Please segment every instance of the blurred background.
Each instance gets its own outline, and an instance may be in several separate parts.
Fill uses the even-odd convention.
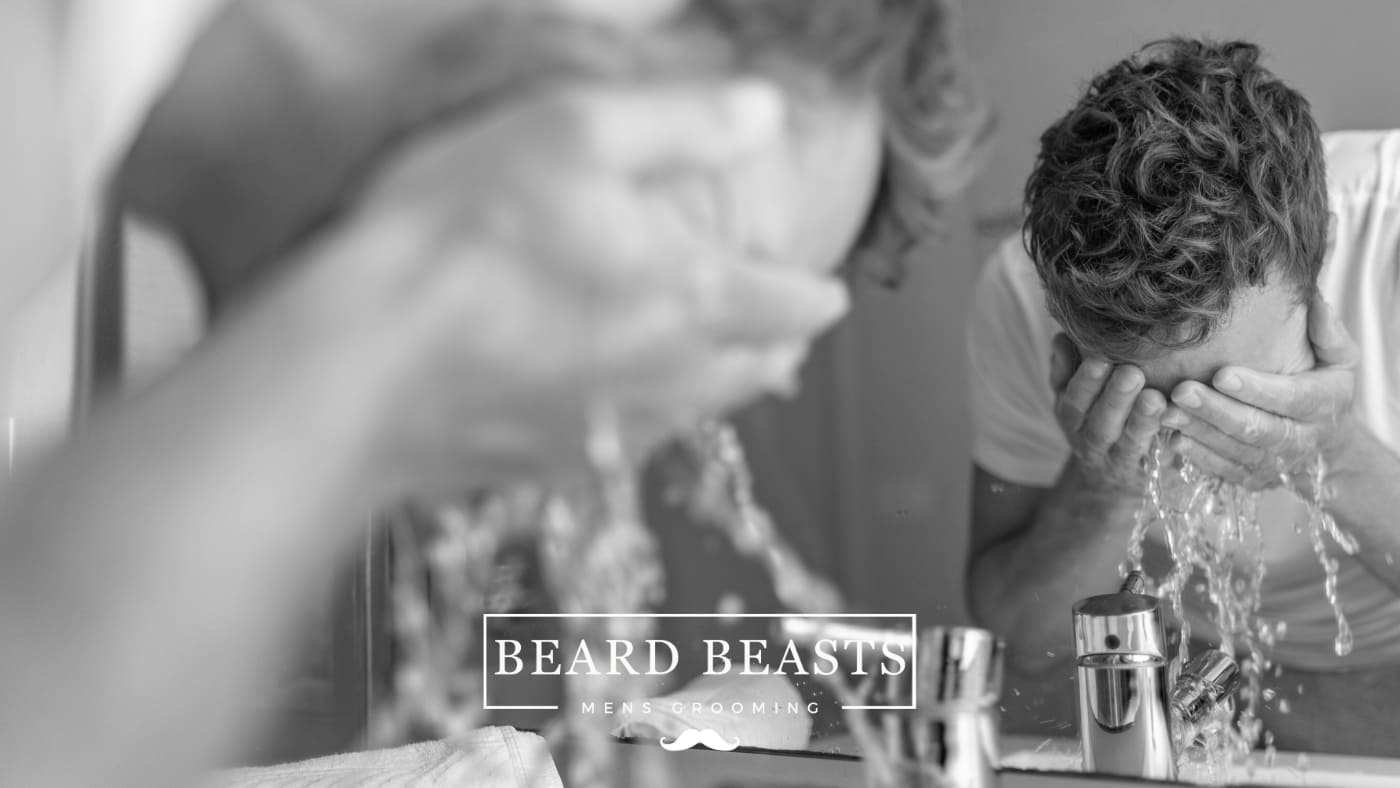
[[[813,567],[838,583],[856,610],[918,614],[921,623],[968,623],[962,586],[970,468],[963,348],[964,308],[981,264],[998,242],[1019,228],[1021,192],[1042,129],[1066,109],[1088,77],[1150,40],[1174,33],[1251,40],[1265,48],[1268,66],[1310,98],[1323,131],[1400,126],[1400,80],[1394,79],[1394,31],[1400,30],[1400,5],[1386,0],[1260,0],[1159,2],[1108,0],[977,0],[965,3],[963,40],[978,84],[998,119],[994,153],[973,187],[946,215],[943,236],[929,241],[898,291],[867,282],[854,282],[855,306],[849,319],[821,343],[806,367],[801,395],[790,401],[761,403],[736,417],[757,477],[759,494],[786,536]],[[307,637],[307,656],[288,680],[268,690],[267,704],[320,718],[324,732],[287,750],[264,752],[266,759],[312,755],[352,742],[356,717],[373,699],[376,643],[383,636],[366,573],[375,553],[367,549],[365,563],[326,583],[325,613]],[[147,228],[126,222],[121,241],[126,261],[122,378],[134,387],[199,341],[206,316],[177,247]],[[76,272],[59,278],[22,316],[10,358],[15,384],[6,395],[17,462],[65,428],[71,407],[76,315]],[[735,555],[718,534],[687,527],[676,513],[653,501],[651,519],[662,539],[668,577],[667,611],[712,612],[737,596],[751,613],[776,609],[766,577],[758,567]]]

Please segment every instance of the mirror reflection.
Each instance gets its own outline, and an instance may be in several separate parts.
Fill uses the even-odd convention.
[[[1206,783],[1377,784],[1400,777],[1400,726],[1382,701],[1400,688],[1400,543],[1390,527],[1399,487],[1400,139],[1387,36],[1400,12],[1379,1],[1143,5],[1005,0],[549,0],[528,6],[467,0],[400,8],[366,0],[143,0],[140,15],[73,0],[58,14],[26,1],[0,12],[9,114],[2,315],[10,473],[0,524],[0,615],[19,646],[0,655],[0,784],[305,784],[328,772],[356,781],[552,785],[1051,785],[1056,771]],[[74,759],[56,757],[71,740],[99,742]]]

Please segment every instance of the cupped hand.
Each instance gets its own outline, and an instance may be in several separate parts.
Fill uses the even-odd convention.
[[[425,126],[459,115],[477,115],[506,98],[556,82],[606,78],[635,70],[636,54],[627,42],[665,23],[684,0],[532,0],[503,11],[479,0],[445,0],[407,4],[365,0],[244,0],[230,4],[213,20],[147,118],[124,163],[116,186],[124,208],[176,234],[190,256],[215,312],[223,312],[278,269],[358,192],[372,161]]]
[[[582,461],[591,422],[603,408],[620,424],[627,443],[639,452],[686,424],[769,392],[789,389],[811,339],[838,319],[848,305],[844,287],[833,277],[795,267],[765,266],[749,260],[708,211],[693,210],[695,189],[737,160],[775,142],[784,123],[780,94],[763,83],[746,82],[724,85],[658,85],[578,87],[527,100],[474,121],[444,126],[383,167],[325,256],[347,255],[347,291],[372,293],[374,305],[361,311],[365,320],[379,320],[386,336],[369,344],[367,352],[398,353],[388,441],[413,486],[506,480],[556,472]]]
[[[1090,487],[1101,491],[1132,493],[1140,492],[1145,485],[1144,460],[1160,427],[1160,418],[1166,407],[1165,399],[1160,392],[1145,388],[1145,376],[1139,368],[1130,364],[1115,365],[1101,358],[1080,359],[1079,351],[1063,333],[1054,338],[1052,350],[1051,385],[1055,393],[1055,416],[1069,443],[1082,478]]]
[[[1170,447],[1206,472],[1252,489],[1266,489],[1286,483],[1308,485],[1314,461],[1321,458],[1324,463],[1345,444],[1356,425],[1351,414],[1359,349],[1329,305],[1319,298],[1311,304],[1308,319],[1309,337],[1316,363],[1312,369],[1295,374],[1271,374],[1237,366],[1226,366],[1215,373],[1210,386],[1190,380],[1177,385],[1164,423],[1180,432]]]

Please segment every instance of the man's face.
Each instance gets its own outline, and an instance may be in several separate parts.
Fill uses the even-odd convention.
[[[1241,366],[1272,374],[1290,374],[1310,369],[1315,365],[1307,329],[1308,313],[1292,287],[1272,276],[1265,286],[1244,291],[1236,298],[1231,313],[1206,342],[1194,347],[1171,352],[1137,363],[1146,376],[1146,387],[1160,391],[1169,398],[1176,387],[1188,380],[1198,381],[1208,386],[1215,372],[1227,365]],[[1330,258],[1336,239],[1337,214],[1329,212],[1324,258]]]
[[[1184,381],[1198,381],[1209,387],[1213,374],[1226,365],[1242,366],[1273,374],[1292,374],[1312,368],[1315,363],[1307,333],[1307,307],[1299,301],[1293,286],[1271,280],[1267,285],[1238,293],[1230,313],[1208,340],[1196,346],[1168,352],[1152,358],[1136,362],[1145,375],[1147,387],[1160,391],[1169,397]]]

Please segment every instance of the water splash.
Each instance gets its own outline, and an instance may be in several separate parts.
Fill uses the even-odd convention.
[[[1148,457],[1146,496],[1136,515],[1128,552],[1130,569],[1142,570],[1143,542],[1154,527],[1160,528],[1173,563],[1166,577],[1157,582],[1153,592],[1167,600],[1171,614],[1180,627],[1178,662],[1184,665],[1190,659],[1191,623],[1185,612],[1187,596],[1203,596],[1208,602],[1208,617],[1222,637],[1220,649],[1241,663],[1240,712],[1235,726],[1217,726],[1218,735],[1209,737],[1210,745],[1201,751],[1217,760],[1248,752],[1257,737],[1260,675],[1269,665],[1264,646],[1275,636],[1272,626],[1258,618],[1265,567],[1262,558],[1262,534],[1256,512],[1258,496],[1197,471],[1188,461],[1170,462],[1164,441],[1158,439]]]
[[[825,614],[844,612],[845,605],[841,595],[834,585],[808,569],[797,553],[781,537],[770,515],[755,500],[752,474],[736,431],[728,424],[713,422],[703,425],[690,436],[682,448],[688,456],[679,465],[681,473],[671,491],[671,498],[684,504],[693,518],[725,533],[737,552],[760,563],[768,571],[777,600],[787,609],[802,613]]]
[[[1173,562],[1170,570],[1152,592],[1166,599],[1180,631],[1178,660],[1184,665],[1190,658],[1191,624],[1185,613],[1186,599],[1192,593],[1207,600],[1207,616],[1222,638],[1219,648],[1241,661],[1240,709],[1232,724],[1217,724],[1192,739],[1182,756],[1212,774],[1222,774],[1230,760],[1246,756],[1263,735],[1267,760],[1272,749],[1272,735],[1264,730],[1260,716],[1261,705],[1274,699],[1275,691],[1262,685],[1271,668],[1276,680],[1282,669],[1269,658],[1277,639],[1287,636],[1284,621],[1266,621],[1259,616],[1265,567],[1263,560],[1263,534],[1257,513],[1258,494],[1201,473],[1183,458],[1170,458],[1162,437],[1157,438],[1146,462],[1147,489],[1136,515],[1122,572],[1142,569],[1144,539],[1153,528],[1160,528]],[[1356,542],[1340,529],[1325,507],[1329,496],[1324,464],[1318,457],[1306,466],[1301,486],[1288,474],[1281,474],[1281,481],[1306,507],[1308,517],[1295,525],[1307,532],[1325,576],[1323,592],[1332,607],[1339,627],[1334,649],[1339,656],[1351,652],[1352,635],[1339,599],[1337,585],[1338,561],[1327,553],[1327,538],[1348,554],[1356,553]]]
[[[548,489],[534,485],[494,491],[438,509],[407,505],[394,516],[390,531],[394,565],[391,599],[394,635],[398,653],[392,700],[376,711],[370,734],[376,746],[461,735],[483,724],[479,628],[483,612],[509,612],[518,599],[519,572],[501,572],[503,549],[524,542],[537,550],[542,579],[560,613],[642,613],[661,601],[664,578],[654,538],[642,515],[638,468],[625,454],[619,427],[606,411],[595,415],[588,446],[590,473],[574,484]],[[755,559],[769,572],[777,599],[790,610],[815,613],[841,612],[845,605],[834,586],[806,568],[754,496],[752,474],[734,429],[714,422],[698,428],[667,461],[681,459],[684,500],[694,519],[727,535],[739,553]],[[634,784],[663,788],[676,782],[668,763],[641,753],[620,762],[605,717],[582,714],[582,700],[633,699],[652,695],[647,677],[575,674],[564,678],[564,714],[546,730],[567,784],[584,788]],[[653,634],[650,617],[564,618],[562,640],[598,651],[608,639],[640,642]]]
[[[1324,572],[1324,592],[1338,622],[1338,631],[1334,644],[1334,651],[1339,656],[1347,656],[1351,651],[1355,642],[1338,596],[1338,561],[1328,555],[1324,535],[1332,540],[1347,556],[1354,556],[1360,547],[1351,536],[1342,531],[1326,507],[1332,495],[1331,486],[1327,484],[1325,464],[1319,456],[1308,468],[1306,491],[1293,484],[1288,474],[1281,474],[1282,479],[1289,488],[1295,490],[1307,506],[1309,515],[1307,523],[1311,544]]]
[[[631,613],[646,612],[662,600],[664,577],[655,541],[642,516],[636,469],[623,450],[621,432],[614,420],[603,414],[595,417],[588,447],[593,479],[586,489],[553,497],[547,508],[540,548],[548,587],[562,614]],[[565,713],[546,734],[563,765],[567,785],[594,788],[632,784],[611,742],[612,721],[607,716],[582,714],[583,702],[605,700],[624,701],[649,697],[653,688],[648,677],[621,672],[592,675],[581,673],[565,677]],[[655,619],[648,617],[584,617],[576,615],[562,619],[569,640],[587,644],[592,653],[601,653],[608,641],[630,641],[635,648],[654,633]]]

